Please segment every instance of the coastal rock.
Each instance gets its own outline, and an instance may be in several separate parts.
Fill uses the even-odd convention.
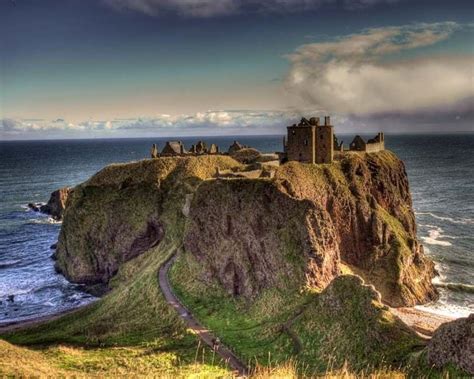
[[[73,189],[68,187],[64,187],[51,193],[50,199],[47,204],[40,206],[39,209],[41,212],[49,215],[56,220],[61,220],[65,209],[67,200],[73,190]]]
[[[470,374],[474,376],[474,314],[470,314],[468,318],[461,318],[445,324],[441,325],[435,332],[427,347],[427,358],[430,365],[440,368],[448,364],[453,364]]]
[[[199,187],[192,202],[184,242],[185,249],[192,253],[205,268],[202,280],[209,283],[216,279],[229,294],[253,299],[266,289],[276,287],[283,289],[292,286],[300,286],[304,283],[312,287],[324,288],[339,272],[339,254],[331,228],[319,228],[318,225],[331,222],[319,208],[308,202],[294,199],[281,192],[275,184],[267,181],[251,179],[227,180],[206,181]]]
[[[41,204],[33,203],[28,203],[28,207],[35,212],[39,212],[40,210]]]
[[[393,306],[412,305],[429,301],[437,298],[437,292],[430,280],[435,274],[433,263],[425,257],[421,246],[416,240],[416,226],[404,164],[392,153],[385,151],[375,154],[347,154],[342,160],[331,165],[313,165],[290,162],[276,169],[273,180],[207,181],[199,187],[192,203],[184,241],[186,247],[207,269],[201,280],[208,280],[215,277],[228,292],[254,298],[261,290],[274,286],[283,287],[292,284],[304,287],[323,288],[345,268],[361,276],[381,293],[383,301]]]
[[[424,256],[422,247],[416,239],[416,226],[404,164],[392,152],[383,151],[375,154],[349,153],[330,165],[314,165],[291,162],[275,168],[274,178],[214,178],[215,172],[240,171],[245,168],[229,156],[210,155],[162,158],[106,167],[86,182],[76,187],[69,198],[58,243],[56,268],[70,280],[88,284],[107,283],[125,262],[136,257],[157,244],[171,231],[176,244],[184,244],[185,249],[195,257],[203,269],[197,274],[204,283],[215,279],[230,295],[252,299],[268,288],[322,289],[343,272],[353,272],[375,287],[384,301],[392,306],[410,306],[435,299],[438,293],[430,281],[435,274],[433,263]]]
[[[165,233],[176,233],[176,218],[181,217],[187,193],[202,180],[213,176],[216,165],[225,169],[240,165],[235,161],[225,156],[202,156],[198,157],[170,157],[141,161],[128,164],[118,164],[107,166],[84,183],[76,187],[69,198],[63,221],[55,255],[57,260],[55,266],[58,272],[63,273],[70,281],[87,284],[90,289],[107,286],[109,281],[124,263],[140,255],[160,243],[165,237]],[[163,214],[164,204],[174,212]]]

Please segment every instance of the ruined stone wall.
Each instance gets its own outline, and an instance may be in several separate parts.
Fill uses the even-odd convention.
[[[315,126],[292,126],[288,128],[287,153],[287,157],[289,161],[297,161],[301,162],[316,163],[315,143]]]
[[[365,151],[369,153],[377,152],[382,151],[385,149],[383,140],[382,142],[370,143],[368,143],[367,142]]]

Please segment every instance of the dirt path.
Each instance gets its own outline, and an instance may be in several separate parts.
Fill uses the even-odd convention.
[[[210,348],[215,350],[232,368],[238,371],[239,375],[246,376],[248,371],[247,367],[240,361],[238,357],[221,343],[216,346],[215,343],[217,337],[199,323],[174,294],[168,279],[168,274],[169,270],[176,258],[176,253],[159,269],[159,284],[167,302],[177,311],[188,327],[194,331],[203,342],[207,344]]]

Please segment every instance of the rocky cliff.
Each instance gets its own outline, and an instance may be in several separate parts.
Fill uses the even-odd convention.
[[[56,260],[56,269],[72,281],[92,285],[107,285],[122,264],[138,256],[156,245],[168,235],[172,238],[174,229],[178,227],[181,208],[187,193],[193,190],[200,181],[213,175],[216,167],[226,169],[240,165],[230,158],[218,156],[204,156],[193,158],[163,158],[124,164],[116,164],[106,167],[84,183],[76,187],[68,201],[55,255]]]
[[[375,154],[346,154],[342,160],[330,165],[309,165],[291,162],[278,168],[272,180],[209,181],[199,186],[192,204],[185,240],[185,247],[207,266],[207,271],[202,280],[216,276],[229,293],[256,296],[259,290],[274,286],[285,287],[299,282],[300,287],[323,288],[343,271],[351,271],[361,276],[380,291],[385,302],[393,306],[410,305],[434,300],[438,294],[430,282],[435,273],[433,263],[424,256],[422,247],[416,239],[416,228],[406,172],[403,163],[391,152],[385,151]]]
[[[201,265],[200,280],[205,283],[215,279],[231,295],[252,299],[268,288],[323,289],[334,278],[344,272],[357,273],[379,290],[384,301],[395,306],[426,302],[436,297],[436,291],[431,284],[434,268],[416,239],[416,229],[406,173],[402,162],[392,153],[387,151],[374,154],[347,154],[342,160],[329,165],[309,165],[292,162],[277,168],[273,178],[251,179],[212,179],[217,167],[223,170],[242,169],[242,165],[229,157],[213,156],[178,158],[163,158],[107,167],[73,191],[65,213],[57,251],[57,268],[73,281],[91,284],[107,284],[123,263],[139,255],[167,237],[179,239]]]

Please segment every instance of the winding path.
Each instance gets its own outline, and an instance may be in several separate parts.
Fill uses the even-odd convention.
[[[174,293],[169,282],[168,274],[169,270],[176,258],[176,253],[164,263],[165,264],[160,267],[158,276],[159,284],[167,302],[178,312],[179,316],[183,319],[187,326],[197,334],[199,338],[218,354],[235,370],[242,376],[245,376],[249,373],[247,368],[232,351],[220,343],[216,346],[215,342],[218,338],[201,325],[179,300]]]

